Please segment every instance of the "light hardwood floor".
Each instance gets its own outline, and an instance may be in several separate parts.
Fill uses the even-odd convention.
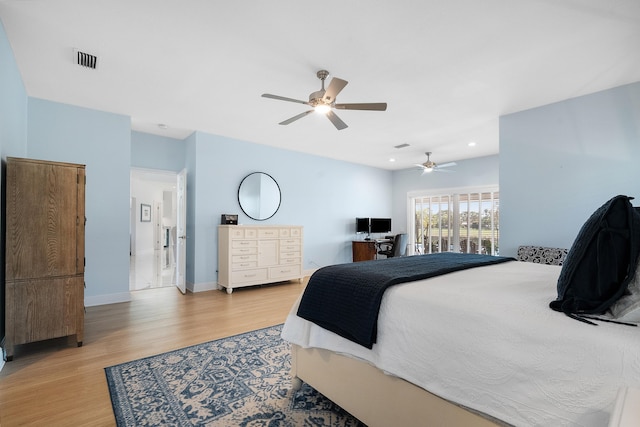
[[[306,285],[307,279],[301,283],[295,281],[274,285],[237,289],[230,295],[218,290],[184,295],[174,288],[163,288],[132,292],[132,302],[86,308],[84,344],[78,348],[71,337],[17,346],[13,361],[6,363],[0,374],[0,426],[4,427],[29,425],[40,426],[111,426],[115,424],[104,368],[110,366],[175,349],[282,323],[294,302]]]

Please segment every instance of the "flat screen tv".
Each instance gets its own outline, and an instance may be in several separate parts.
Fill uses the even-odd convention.
[[[370,232],[369,227],[369,223],[370,219],[368,218],[356,218],[356,233],[358,234],[362,233],[366,233],[368,234]]]
[[[371,218],[370,223],[370,233],[388,233],[392,231],[391,224],[391,218]]]

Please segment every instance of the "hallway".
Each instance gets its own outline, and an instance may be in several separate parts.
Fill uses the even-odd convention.
[[[130,267],[129,282],[131,291],[174,286],[175,264],[170,258],[163,262],[163,258],[167,258],[168,250],[164,249],[130,256]]]

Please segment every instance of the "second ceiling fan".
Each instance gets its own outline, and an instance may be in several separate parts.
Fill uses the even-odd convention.
[[[279,123],[281,125],[287,125],[314,112],[325,114],[328,118],[339,131],[348,127],[333,111],[333,109],[352,110],[385,111],[387,107],[387,103],[348,103],[336,104],[336,97],[349,82],[342,79],[335,77],[330,81],[329,85],[325,90],[324,82],[329,73],[327,70],[321,70],[317,72],[317,76],[322,82],[321,89],[308,95],[310,100],[306,101],[270,94],[263,94],[262,97],[308,105],[313,108]]]

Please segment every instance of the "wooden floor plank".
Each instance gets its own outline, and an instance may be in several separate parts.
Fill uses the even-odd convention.
[[[14,360],[6,363],[0,374],[0,426],[5,427],[30,425],[39,426],[114,426],[115,422],[104,371],[105,367],[212,340],[282,323],[295,301],[306,285],[306,279],[302,284],[296,281],[267,286],[236,289],[231,295],[221,291],[180,294],[176,288],[163,288],[132,292],[132,302],[92,307],[87,308],[83,347],[77,347],[73,338],[64,338],[16,346]]]

